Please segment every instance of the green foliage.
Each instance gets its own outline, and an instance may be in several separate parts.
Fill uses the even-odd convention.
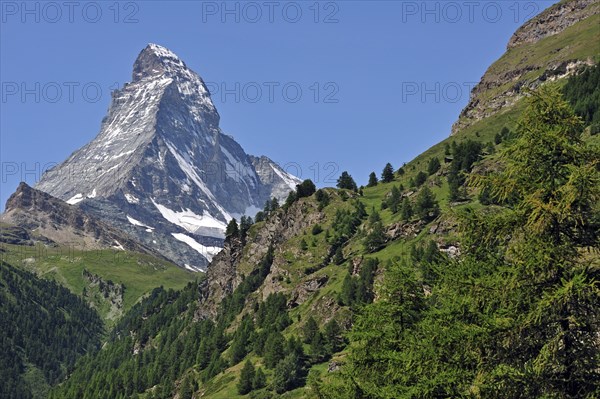
[[[374,173],[376,172],[371,172],[369,176],[367,187],[373,187],[377,185],[378,183],[378,179],[376,174]]]
[[[439,159],[436,157],[432,157],[434,158],[431,158],[428,165],[427,172],[429,175],[433,175],[434,174],[440,169],[441,165]]]
[[[597,65],[587,68],[581,73],[568,79],[567,83],[562,90],[565,98],[572,106],[576,114],[582,118],[583,122],[587,125],[600,126],[600,66]]]
[[[479,158],[484,145],[479,142],[471,140],[467,140],[457,145],[454,141],[452,147],[452,155],[453,157],[447,179],[449,187],[451,201],[456,201],[466,196],[464,189],[461,193],[461,188],[465,182],[468,174],[471,170],[473,165]]]
[[[338,298],[338,302],[342,305],[355,307],[364,305],[372,302],[374,296],[373,291],[373,287],[374,277],[378,267],[379,262],[377,258],[369,258],[365,260],[357,277],[352,277],[350,273],[347,273],[343,281],[341,291]]]
[[[383,183],[388,183],[394,180],[394,174],[392,165],[389,163],[387,163],[384,168],[382,172],[381,179]]]
[[[305,251],[308,249],[308,244],[307,244],[305,239],[303,238],[302,238],[299,245],[300,250]]]
[[[414,185],[415,187],[419,187],[425,183],[426,181],[428,176],[427,173],[423,172],[424,171],[419,171],[419,173],[415,176],[414,181]]]
[[[255,218],[256,223],[258,223],[263,222],[266,218],[266,216],[264,212],[262,211],[260,211],[256,213]]]
[[[330,198],[328,194],[322,189],[318,189],[315,194],[315,198],[319,204],[318,209],[320,211],[322,211],[330,202]]]
[[[237,390],[240,395],[244,395],[250,393],[254,388],[253,383],[256,377],[256,372],[253,363],[248,359],[244,364],[244,366],[241,371],[240,379],[237,385]]]
[[[307,179],[303,181],[303,182],[296,186],[296,193],[297,199],[308,197],[312,195],[316,192],[316,187],[314,183],[309,179]]]
[[[304,324],[302,332],[303,332],[303,342],[309,344],[313,339],[316,333],[318,332],[319,328],[317,323],[313,317],[311,315]]]
[[[334,264],[339,265],[341,264],[345,261],[343,253],[343,250],[341,246],[338,246],[335,251],[332,261]]]
[[[341,328],[338,323],[335,319],[331,319],[330,321],[326,323],[324,327],[323,336],[325,343],[325,347],[328,354],[332,354],[342,349],[345,343]]]
[[[238,224],[235,218],[232,218],[229,222],[226,228],[225,234],[226,240],[230,240],[234,237],[238,237],[239,235],[239,229]]]
[[[277,365],[279,361],[283,359],[285,355],[285,340],[282,334],[277,331],[273,331],[268,337],[265,343],[264,356],[264,362],[266,367],[272,369]]]
[[[327,351],[325,345],[324,339],[322,334],[320,331],[316,331],[310,343],[310,348],[309,352],[311,356],[312,361],[315,363],[319,363],[323,361],[327,355]]]
[[[315,224],[312,229],[311,233],[313,234],[311,235],[316,235],[320,234],[323,230],[322,226],[319,224]]]
[[[439,207],[435,196],[431,190],[425,185],[419,192],[416,198],[415,203],[415,213],[419,218],[427,220],[434,218],[438,215],[439,211]]]
[[[253,390],[263,389],[266,385],[266,377],[261,367],[257,367],[255,375],[254,378],[252,382],[252,386]]]
[[[357,191],[357,186],[354,180],[351,176],[347,171],[344,171],[338,179],[337,182],[337,187],[341,189],[346,189],[354,191]]]
[[[34,387],[29,387],[24,378],[26,362],[38,368],[43,376],[42,383],[53,385],[60,381],[73,367],[77,359],[88,351],[93,351],[99,346],[102,323],[97,313],[82,300],[54,282],[40,279],[31,273],[17,269],[6,263],[0,261],[0,341],[2,349],[0,353],[0,374],[2,378],[0,385],[0,397],[23,398],[31,397],[31,392]]]
[[[402,199],[402,195],[399,188],[397,186],[393,186],[388,197],[385,201],[386,206],[389,208],[392,213],[397,213]]]
[[[401,215],[402,220],[408,221],[413,215],[414,214],[412,206],[410,200],[406,197],[404,197],[402,201],[400,209]]]
[[[248,231],[253,224],[254,222],[252,218],[253,217],[246,216],[242,216],[240,220],[239,231],[239,235],[242,240],[245,240]]]
[[[461,214],[461,242],[464,253],[458,261],[443,257],[432,241],[413,250],[413,265],[402,262],[388,266],[379,301],[362,309],[349,336],[352,342],[347,364],[340,376],[343,381],[332,385],[348,387],[330,395],[317,379],[314,383],[326,397],[412,398],[417,397],[527,397],[572,398],[594,397],[600,382],[600,359],[596,336],[599,323],[600,294],[598,269],[588,251],[598,245],[598,198],[600,194],[600,173],[597,168],[598,150],[581,141],[582,124],[555,90],[543,88],[528,98],[529,106],[519,121],[518,134],[501,153],[502,169],[487,176],[472,176],[468,182],[476,187],[488,187],[491,196],[503,204],[492,208],[466,209]],[[423,282],[430,284],[427,298],[423,293]]]
[[[296,354],[293,353],[288,355],[281,361],[277,365],[274,372],[273,381],[273,387],[276,393],[280,394],[293,389],[299,385],[304,372],[302,363]]]

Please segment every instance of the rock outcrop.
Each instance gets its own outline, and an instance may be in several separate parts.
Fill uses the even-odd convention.
[[[163,258],[160,254],[141,244],[126,234],[110,225],[83,211],[79,207],[68,204],[44,192],[35,189],[22,182],[14,194],[7,200],[5,213],[0,216],[0,221],[16,226],[47,238],[58,244],[84,250],[108,248],[133,251],[150,254]],[[30,240],[31,233],[26,233]]]
[[[600,2],[596,0],[569,0],[559,2],[527,22],[515,32],[508,44],[506,53],[488,69],[471,93],[469,102],[460,114],[459,119],[452,125],[451,134],[453,135],[481,120],[508,109],[520,99],[526,89],[534,88],[545,82],[567,77],[598,61],[597,57],[600,52],[600,44],[595,47],[584,42],[590,40],[600,43]],[[543,51],[539,50],[543,41],[548,41]]]

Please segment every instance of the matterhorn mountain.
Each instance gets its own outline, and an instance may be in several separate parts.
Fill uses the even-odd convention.
[[[194,270],[203,270],[222,246],[227,222],[243,215],[252,216],[273,196],[283,200],[300,180],[287,173],[267,157],[249,156],[232,137],[223,133],[219,126],[219,116],[203,80],[169,49],[150,43],[138,56],[133,67],[132,81],[113,93],[112,102],[96,138],[73,154],[65,161],[44,174],[35,188],[69,203],[122,231],[183,267]]]

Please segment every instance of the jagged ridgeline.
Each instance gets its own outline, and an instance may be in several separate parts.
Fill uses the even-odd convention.
[[[122,232],[147,248],[188,270],[203,271],[212,258],[222,247],[226,223],[233,218],[252,216],[273,196],[282,202],[299,181],[268,158],[248,155],[232,137],[222,132],[219,126],[220,118],[204,81],[170,50],[155,44],[149,44],[138,56],[133,66],[132,81],[112,93],[112,101],[97,136],[63,162],[45,173],[34,188],[77,207],[86,214]],[[120,240],[109,245],[124,245]],[[36,219],[35,212],[29,219]]]

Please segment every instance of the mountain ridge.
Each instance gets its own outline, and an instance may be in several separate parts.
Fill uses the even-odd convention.
[[[72,154],[67,160],[46,172],[35,187],[89,212],[131,235],[146,246],[154,248],[182,267],[203,270],[222,245],[226,223],[243,215],[252,216],[273,196],[282,201],[300,180],[283,170],[267,157],[250,157],[232,137],[223,133],[219,126],[220,117],[201,78],[170,50],[155,44],[149,44],[140,52],[133,66],[132,81],[113,93],[112,102],[96,138]]]

